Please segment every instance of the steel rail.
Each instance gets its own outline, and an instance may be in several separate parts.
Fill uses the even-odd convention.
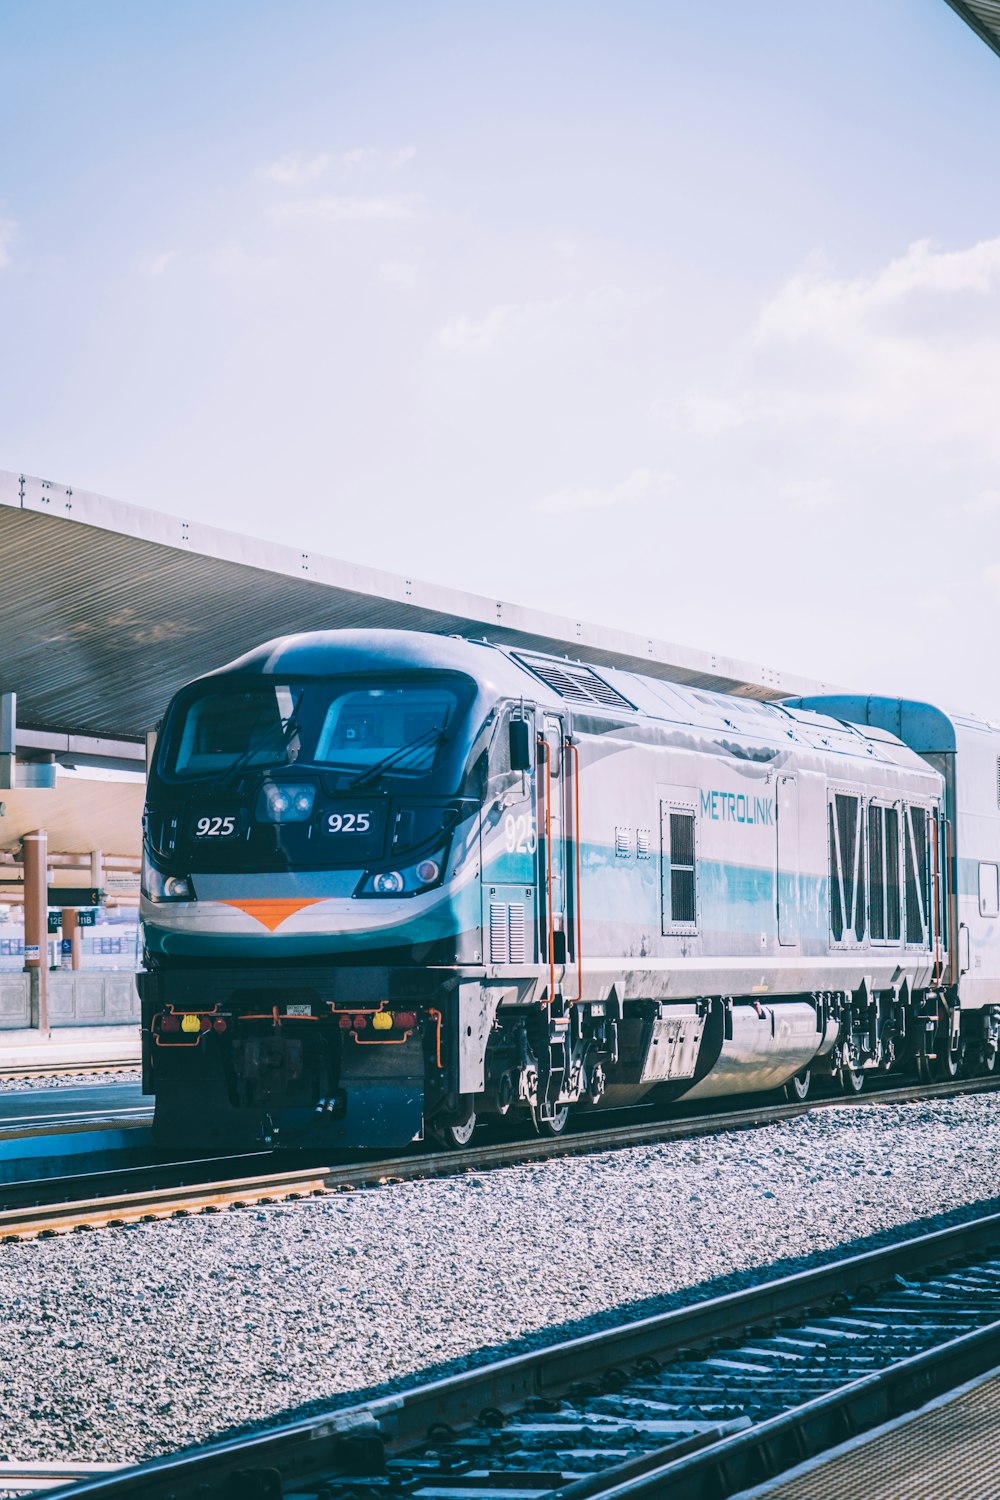
[[[869,1095],[834,1097],[783,1104],[763,1104],[746,1109],[570,1133],[556,1138],[513,1139],[459,1150],[412,1152],[406,1156],[291,1168],[276,1172],[244,1174],[227,1179],[157,1185],[155,1177],[198,1169],[197,1162],[119,1168],[102,1175],[106,1191],[97,1196],[49,1202],[44,1195],[49,1182],[60,1195],[72,1190],[74,1177],[35,1180],[42,1201],[0,1208],[0,1242],[8,1243],[71,1232],[283,1201],[519,1165],[557,1157],[588,1154],[756,1128],[791,1120],[819,1109],[849,1110],[1000,1090],[1000,1078],[877,1090]],[[146,1184],[133,1191],[114,1190],[129,1182],[132,1173]],[[24,1187],[13,1182],[7,1186],[12,1196]],[[92,1183],[95,1174],[87,1173],[80,1180]],[[0,1184],[0,1204],[6,1189]]]
[[[504,1415],[533,1402],[553,1401],[582,1383],[660,1364],[733,1338],[804,1315],[815,1320],[830,1306],[843,1306],[845,1298],[943,1265],[993,1253],[1000,1247],[1000,1213],[837,1260],[771,1282],[483,1366],[394,1395],[157,1460],[56,1493],[84,1500],[175,1500],[197,1494],[201,1500],[234,1500],[242,1494],[277,1500],[315,1482],[330,1499],[364,1483],[347,1477],[379,1473],[379,1461],[418,1447],[444,1425],[451,1431],[489,1417],[487,1425],[503,1427]],[[757,1426],[726,1434],[726,1422],[701,1433],[697,1442],[664,1446],[566,1486],[551,1483],[544,1491],[565,1500],[630,1500],[653,1495],[679,1500],[720,1500],[835,1444],[847,1434],[913,1408],[996,1365],[1000,1322],[992,1321],[961,1337],[939,1340],[936,1347],[889,1365]],[[523,1477],[525,1493],[542,1494]],[[518,1488],[513,1470],[508,1492]]]
[[[94,1463],[67,1461],[6,1461],[0,1461],[0,1493],[15,1492],[19,1494],[42,1492],[48,1493],[57,1487],[98,1474],[104,1474],[120,1470],[123,1465],[111,1463]]]
[[[65,1077],[98,1073],[139,1072],[141,1067],[141,1058],[137,1054],[129,1058],[114,1058],[97,1061],[91,1060],[69,1063],[55,1064],[43,1061],[16,1064],[6,1062],[0,1065],[0,1081],[30,1078]]]

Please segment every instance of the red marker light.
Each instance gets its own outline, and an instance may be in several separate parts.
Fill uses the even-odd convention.
[[[356,1015],[353,1019],[353,1026],[356,1031],[359,1031],[366,1028],[368,1023],[366,1017],[362,1015]]]
[[[213,1022],[211,1017],[202,1015],[200,1018],[200,1028],[203,1033],[211,1030]]]
[[[340,1029],[348,1030],[352,1029],[352,1020],[350,1016],[346,1014],[342,1014],[339,1019],[339,1025]]]
[[[416,1027],[418,1018],[415,1012],[405,1011],[407,1012],[396,1012],[394,1018],[396,1026],[402,1029],[411,1030]]]
[[[220,1034],[225,1032],[228,1027],[228,1023],[224,1017],[218,1016],[213,1019],[212,1023],[212,1027],[215,1032]]]
[[[166,1014],[160,1017],[160,1031],[166,1033],[173,1033],[180,1031],[180,1020],[178,1016],[171,1014]]]

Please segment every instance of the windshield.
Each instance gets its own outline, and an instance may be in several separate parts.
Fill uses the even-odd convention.
[[[252,683],[221,682],[205,689],[174,714],[160,768],[169,776],[186,778],[226,775],[240,770],[304,764],[367,776],[368,772],[415,776],[433,768],[464,711],[468,696],[455,682],[407,682],[365,687],[327,681],[281,685],[259,680]]]

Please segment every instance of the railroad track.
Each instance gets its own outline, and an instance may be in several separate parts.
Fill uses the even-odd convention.
[[[0,1185],[0,1241],[8,1243],[54,1235],[306,1198],[421,1179],[488,1170],[567,1155],[579,1155],[759,1127],[793,1119],[817,1109],[850,1109],[950,1097],[969,1092],[1000,1091],[1000,1077],[947,1083],[878,1089],[856,1098],[831,1097],[790,1104],[769,1102],[724,1112],[699,1112],[671,1119],[578,1131],[553,1139],[508,1139],[455,1151],[414,1150],[403,1156],[333,1164],[295,1166],[272,1172],[255,1171],[267,1158],[259,1154],[192,1162],[122,1167],[103,1173]]]
[[[138,1054],[128,1058],[93,1061],[83,1061],[54,1065],[50,1062],[41,1061],[26,1063],[5,1063],[0,1066],[0,1081],[11,1080],[69,1077],[106,1073],[135,1072],[140,1069],[141,1061]]]
[[[996,1365],[1000,1335],[1000,1215],[993,1215],[692,1306],[512,1358],[397,1395],[178,1455],[55,1492],[81,1500],[237,1500],[499,1500],[636,1500],[660,1495],[672,1500],[722,1500],[969,1381]]]

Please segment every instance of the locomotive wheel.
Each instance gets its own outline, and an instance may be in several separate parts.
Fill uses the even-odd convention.
[[[843,1065],[836,1073],[837,1084],[843,1093],[849,1097],[855,1097],[862,1092],[865,1082],[865,1070],[852,1068],[848,1065]]]
[[[992,1076],[996,1070],[998,1053],[996,1048],[982,1048],[979,1055],[977,1071],[984,1076]]]
[[[962,1070],[965,1059],[966,1045],[964,1041],[959,1040],[956,1046],[952,1047],[947,1036],[939,1045],[937,1056],[934,1063],[933,1072],[937,1080],[941,1082],[948,1082],[954,1080]]]
[[[564,1133],[569,1119],[569,1104],[560,1106],[542,1106],[533,1112],[535,1128],[538,1135],[544,1137],[558,1137]]]
[[[803,1069],[784,1085],[785,1097],[792,1103],[804,1102],[809,1095],[812,1081],[811,1071],[808,1067]]]
[[[477,1124],[477,1115],[471,1110],[466,1119],[461,1122],[434,1123],[433,1132],[438,1141],[447,1149],[459,1150],[468,1147],[472,1140]]]

